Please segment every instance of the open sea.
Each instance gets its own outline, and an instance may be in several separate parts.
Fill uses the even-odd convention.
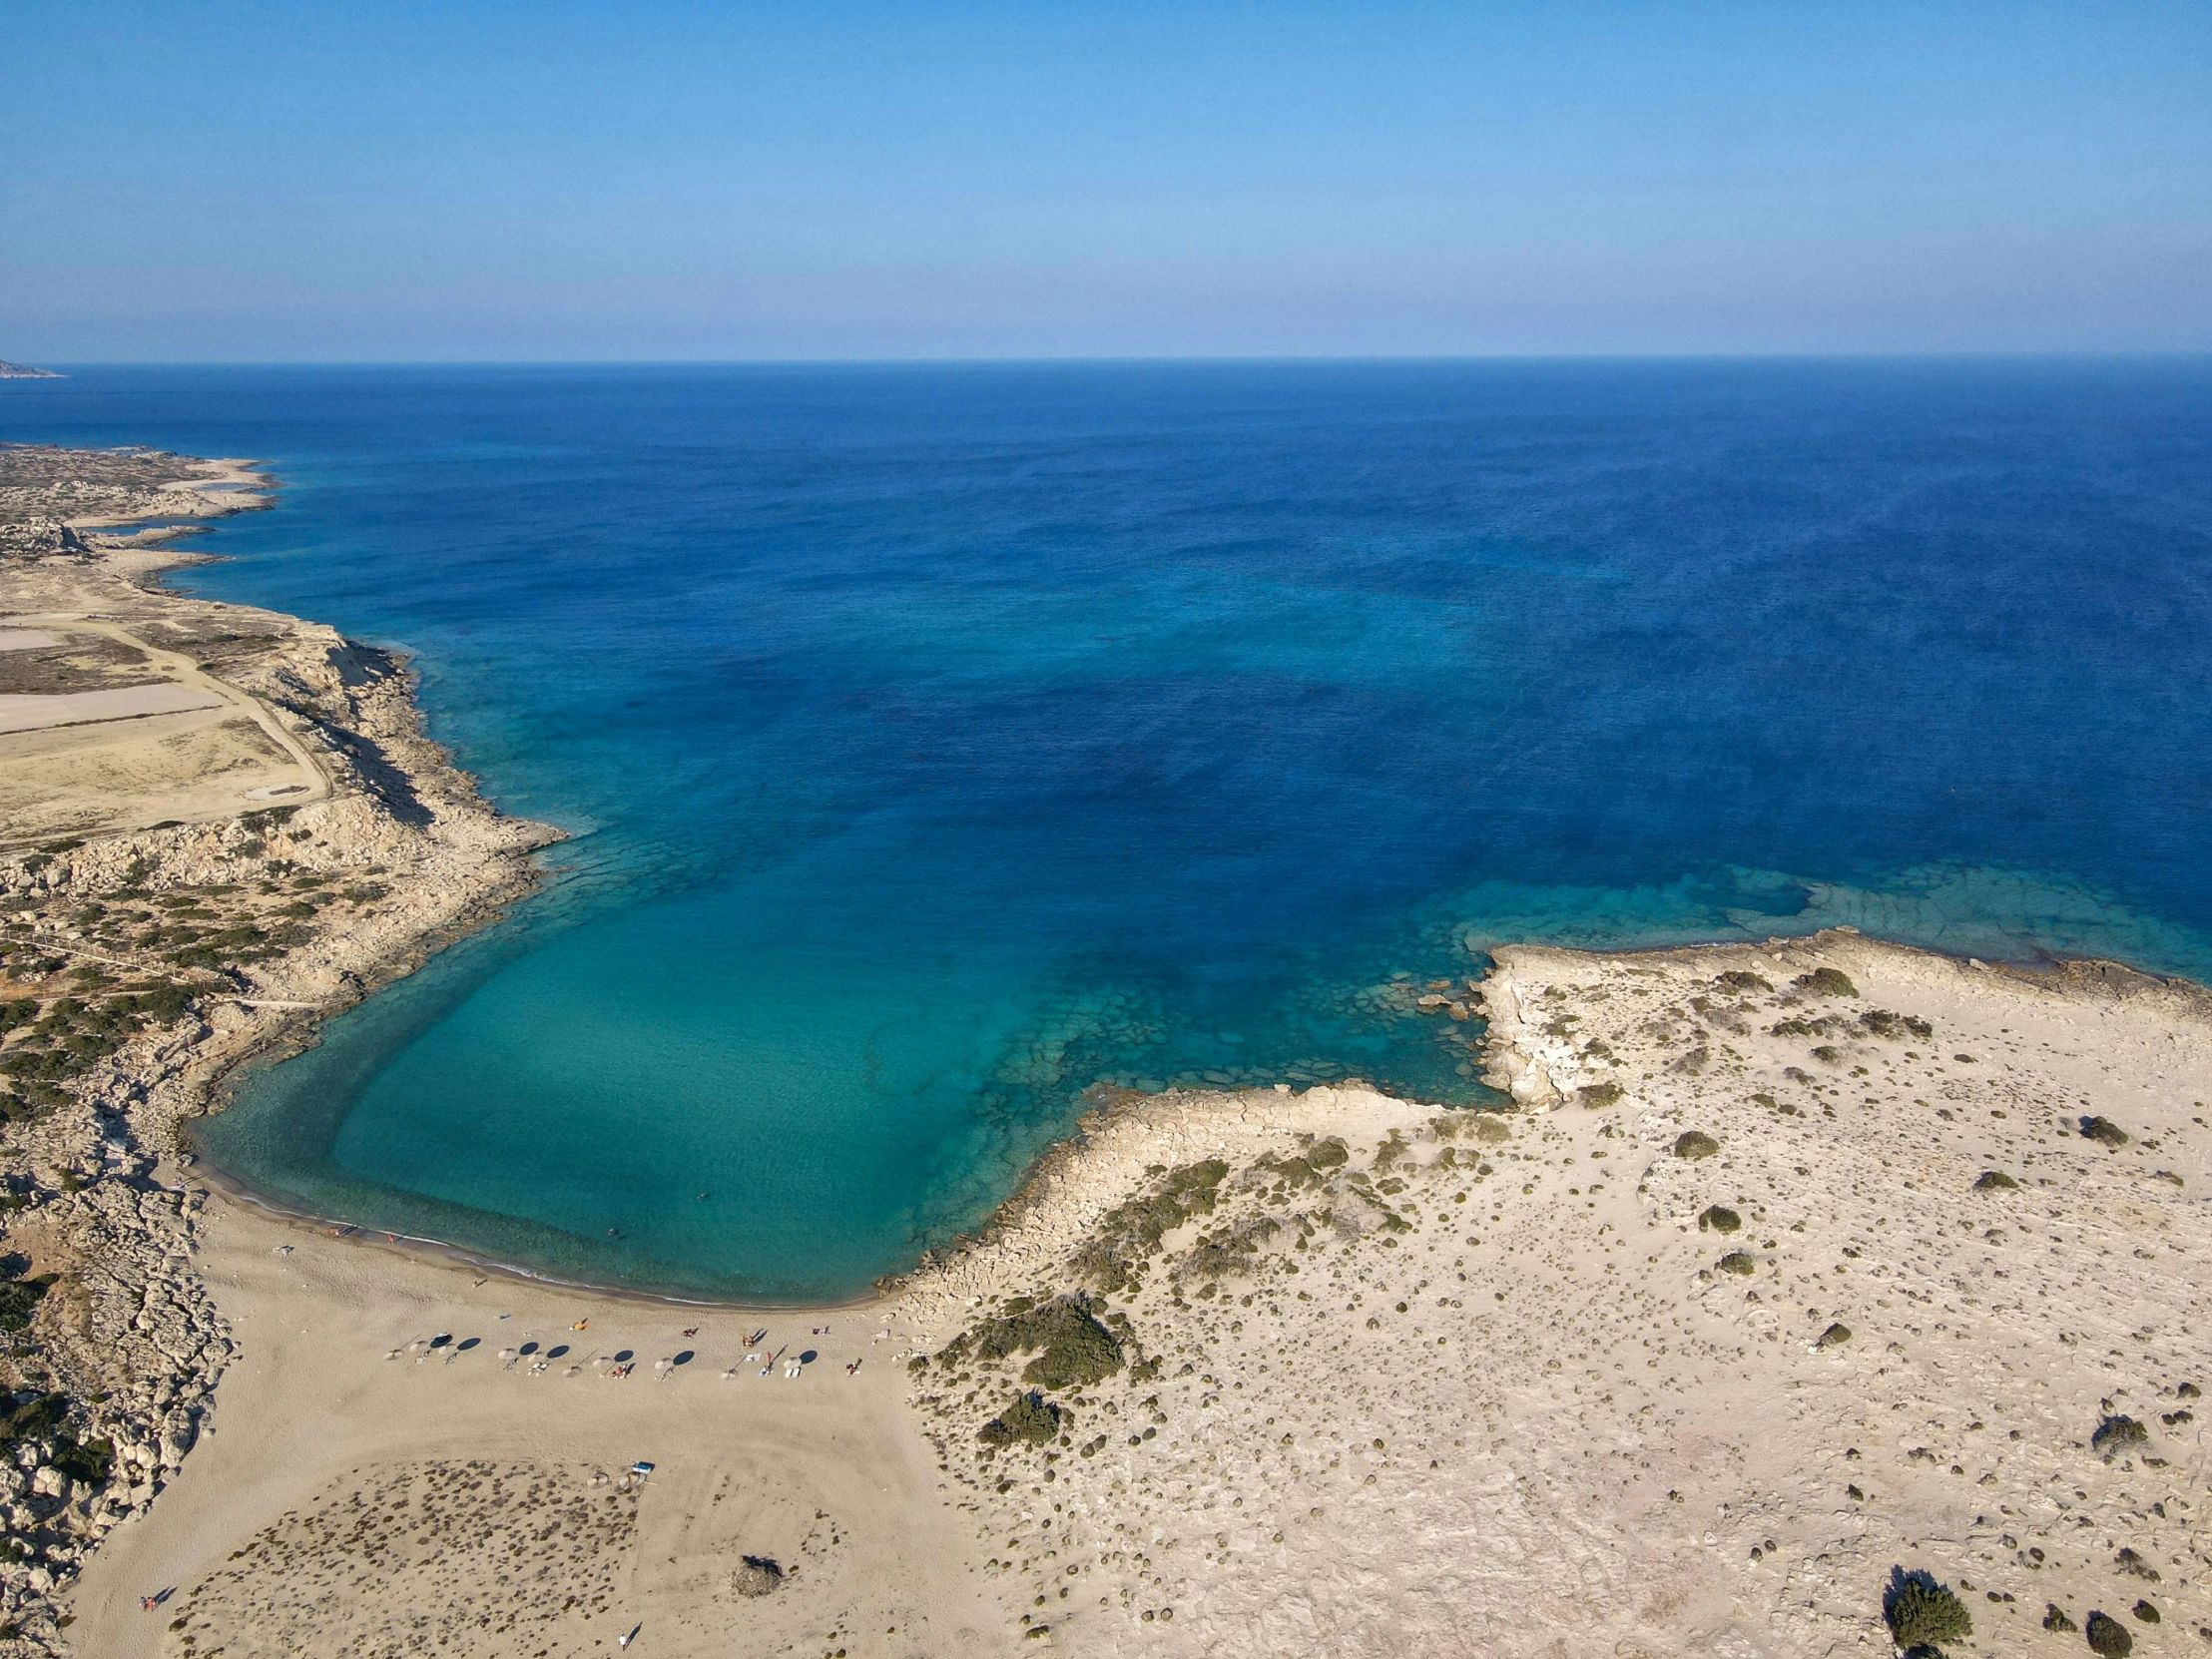
[[[2212,979],[2212,360],[2008,360],[613,367],[84,368],[65,380],[0,382],[0,438],[264,457],[284,483],[278,506],[214,529],[183,586],[319,620],[413,653],[430,728],[504,810],[565,827],[539,898],[329,1025],[319,1047],[252,1074],[204,1138],[218,1164],[326,1214],[446,1240],[555,1273],[689,1294],[775,1300],[848,1295],[986,1216],[1097,1085],[1366,1079],[1436,1101],[1476,1098],[1465,1048],[1372,994],[1394,975],[1466,977],[1502,939],[1617,946],[1801,932],[1831,923],[1989,958],[2084,952]]]

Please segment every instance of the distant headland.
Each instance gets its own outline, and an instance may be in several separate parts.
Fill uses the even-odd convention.
[[[34,366],[0,360],[0,379],[45,378],[55,378],[66,377],[54,371]]]

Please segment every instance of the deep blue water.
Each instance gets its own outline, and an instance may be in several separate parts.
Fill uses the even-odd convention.
[[[88,369],[65,381],[0,382],[0,437],[260,455],[285,480],[279,507],[217,529],[194,589],[292,611],[416,652],[431,726],[505,809],[570,828],[540,900],[332,1025],[321,1048],[258,1074],[206,1137],[220,1162],[331,1212],[605,1279],[762,1297],[849,1292],[986,1212],[1099,1079],[1366,1077],[1441,1099],[1474,1091],[1435,1022],[1384,1016],[1359,994],[1394,974],[1470,973],[1483,943],[1530,936],[1612,945],[1794,931],[1834,921],[1986,956],[2081,950],[2212,978],[2212,363],[2203,360],[609,368]]]

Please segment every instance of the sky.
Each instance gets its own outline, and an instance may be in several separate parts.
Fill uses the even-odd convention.
[[[34,361],[538,360],[2212,350],[2212,4],[1693,3],[311,3],[0,0],[0,357]]]

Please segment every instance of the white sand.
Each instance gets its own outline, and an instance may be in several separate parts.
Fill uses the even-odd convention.
[[[179,1651],[166,1627],[210,1574],[245,1571],[199,1598],[222,1633],[200,1641],[234,1655],[392,1653],[418,1618],[471,1655],[613,1652],[615,1637],[643,1621],[642,1653],[726,1654],[741,1628],[751,1652],[801,1651],[838,1625],[861,1644],[896,1627],[922,1651],[952,1652],[1003,1622],[974,1589],[948,1528],[911,1522],[936,1510],[927,1448],[898,1404],[903,1376],[868,1339],[876,1327],[855,1314],[709,1315],[535,1288],[349,1243],[234,1208],[217,1225],[201,1266],[244,1341],[220,1390],[214,1426],[149,1515],[112,1535],[82,1584],[79,1650],[122,1657]],[[486,1459],[588,1492],[592,1473],[618,1476],[638,1459],[656,1463],[628,1525],[605,1535],[590,1556],[614,1586],[606,1607],[559,1610],[575,1578],[522,1575],[508,1551],[455,1553],[428,1564],[376,1560],[364,1582],[345,1576],[362,1558],[347,1536],[294,1548],[280,1564],[230,1557],[282,1517],[437,1463]],[[464,1541],[534,1539],[552,1509],[520,1484],[510,1493],[446,1497],[440,1512],[466,1520]],[[777,1346],[822,1353],[800,1380],[720,1377],[746,1353],[745,1338],[765,1324]],[[758,1601],[734,1595],[733,1574],[746,1553],[774,1558],[791,1573],[783,1589]],[[442,1332],[478,1345],[451,1358],[385,1354]],[[571,1350],[541,1374],[499,1355],[528,1343]],[[637,1369],[619,1382],[588,1362],[627,1351]],[[141,1612],[138,1598],[175,1585],[182,1591],[158,1617]],[[654,1362],[694,1355],[662,1380]],[[806,1334],[828,1319],[831,1339]]]

